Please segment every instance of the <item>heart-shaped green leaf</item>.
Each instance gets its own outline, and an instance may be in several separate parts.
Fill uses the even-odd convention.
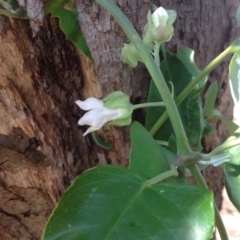
[[[161,64],[161,69],[167,84],[168,84],[171,91],[171,84],[173,84],[175,97],[179,95],[183,90],[193,79],[197,75],[199,71],[196,66],[193,60],[193,51],[190,49],[184,49],[176,54],[167,53],[165,58]],[[179,113],[185,129],[190,144],[200,151],[201,147],[201,139],[204,133],[209,132],[205,129],[209,129],[206,123],[203,118],[201,101],[199,96],[205,82],[204,78],[178,106]],[[164,113],[165,109],[161,107],[157,108],[148,108],[147,113],[146,122],[145,124],[147,129],[150,130],[154,125],[162,114]],[[174,134],[169,118],[154,136],[156,139],[168,141],[169,137]],[[163,101],[157,90],[154,83],[151,82],[148,98],[148,102],[157,102]]]
[[[137,122],[133,122],[130,135],[132,150],[131,148],[129,169],[137,173],[147,179],[153,178],[157,175],[170,170],[170,165],[173,161],[176,156],[177,155],[173,153],[159,145],[157,142],[150,134],[141,124]],[[184,179],[174,177],[164,180],[164,182],[169,182],[184,181]]]
[[[76,179],[60,200],[47,225],[44,233],[43,240],[62,240],[69,239],[94,240],[99,239],[118,240],[161,239],[179,239],[190,240],[195,239],[208,240],[212,236],[214,221],[213,198],[212,194],[209,190],[189,185],[182,185],[158,184],[150,185],[147,180],[128,169],[119,166],[105,165],[88,170]]]
[[[92,58],[90,52],[88,48],[85,40],[82,34],[80,29],[77,24],[77,12],[60,8],[58,8],[53,10],[51,16],[54,17],[58,17],[59,19],[59,25],[66,38],[70,41],[81,51],[90,59],[92,60]]]
[[[131,140],[131,145],[132,147],[130,155],[130,164],[129,168],[147,179],[153,178],[155,176],[166,171],[170,170],[170,162],[173,161],[176,156],[177,155],[165,149],[159,145],[156,141],[142,125],[137,122],[135,122],[132,124],[130,136]]]

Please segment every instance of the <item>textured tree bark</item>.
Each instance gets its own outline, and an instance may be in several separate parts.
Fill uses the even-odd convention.
[[[43,24],[35,38],[32,37],[28,21],[8,19],[0,16],[0,214],[1,218],[0,227],[0,239],[39,239],[48,216],[59,198],[71,181],[84,170],[97,164],[104,164],[109,163],[127,165],[130,145],[129,140],[129,127],[120,128],[106,127],[99,132],[106,141],[113,143],[113,150],[105,151],[94,144],[90,136],[81,137],[87,127],[78,127],[77,122],[82,113],[73,102],[78,99],[84,99],[90,96],[102,97],[114,91],[120,90],[131,96],[131,103],[145,102],[150,78],[142,63],[135,70],[120,62],[120,49],[127,39],[124,33],[112,17],[92,0],[78,0],[77,5],[80,25],[94,59],[94,65],[69,43],[59,29],[56,21],[45,16]],[[237,0],[223,1],[174,1],[118,0],[118,5],[128,16],[140,34],[146,22],[146,14],[152,3],[177,10],[178,18],[175,25],[175,35],[173,39],[167,46],[173,51],[178,50],[184,46],[188,46],[196,50],[196,61],[201,68],[215,56],[220,53],[236,34],[234,22]],[[217,105],[226,116],[231,116],[231,103],[226,82],[226,64],[222,64],[210,77],[210,80],[218,80],[220,91]],[[206,150],[210,151],[212,147],[219,143],[227,134],[219,123],[214,123],[218,131],[205,140]],[[133,118],[143,122],[143,111],[135,111]],[[219,199],[222,185],[220,181],[213,187]],[[209,176],[219,173],[214,169],[206,172],[210,183],[214,181]]]
[[[58,27],[58,23],[54,20],[46,18],[40,32],[33,39],[28,21],[14,20],[0,17],[0,135],[0,213],[1,217],[0,234],[0,239],[39,239],[42,233],[44,225],[59,197],[74,178],[85,169],[95,165],[101,158],[102,150],[93,146],[89,138],[83,139],[82,132],[78,130],[77,121],[81,114],[74,101],[83,97],[83,80],[85,75],[91,80],[92,66],[88,60],[83,61],[80,54],[65,38]]]

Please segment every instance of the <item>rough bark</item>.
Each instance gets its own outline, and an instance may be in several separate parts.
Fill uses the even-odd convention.
[[[83,138],[82,134],[86,128],[77,126],[77,122],[82,113],[73,102],[78,99],[84,99],[90,96],[102,97],[116,90],[120,90],[131,96],[132,103],[139,103],[145,100],[150,79],[143,65],[133,69],[121,63],[119,55],[122,44],[127,41],[126,36],[112,17],[92,0],[80,0],[76,2],[79,15],[79,23],[82,29],[94,59],[94,65],[80,53],[66,40],[58,27],[57,21],[46,17],[37,35],[33,38],[28,21],[10,19],[0,16],[0,212],[1,216],[0,231],[0,239],[39,239],[47,218],[60,196],[73,179],[84,170],[97,164],[113,163],[127,165],[129,150],[129,127],[119,128],[107,127],[100,131],[102,137],[113,144],[113,150],[105,151],[94,144],[90,136]],[[237,0],[226,1],[169,1],[119,0],[118,5],[128,16],[140,33],[146,22],[146,13],[152,3],[177,10],[178,18],[175,27],[175,36],[168,46],[173,52],[184,46],[192,47],[196,52],[196,61],[201,68],[223,49],[235,35],[234,16]],[[231,116],[231,102],[229,101],[225,70],[226,64],[222,64],[218,70],[211,75],[211,80],[215,79],[219,81],[220,90],[218,104],[227,116]],[[220,142],[226,137],[226,131],[216,122],[218,132],[206,140],[207,151]],[[137,110],[133,117],[142,122],[142,112]],[[215,186],[219,195],[223,184],[219,183]]]
[[[101,158],[101,148],[97,151],[88,138],[84,139],[76,124],[81,114],[74,101],[83,97],[83,78],[92,74],[90,62],[81,60],[81,55],[65,38],[59,29],[57,21],[45,18],[44,24],[37,36],[33,39],[28,21],[16,20],[0,17],[0,112],[0,141],[1,148],[0,161],[1,165],[0,174],[0,198],[1,226],[0,233],[1,239],[39,239],[48,216],[59,198],[71,181],[80,173],[87,168],[96,164]],[[9,221],[11,221],[11,227],[9,231]]]

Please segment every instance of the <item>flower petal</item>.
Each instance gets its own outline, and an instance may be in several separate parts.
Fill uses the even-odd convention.
[[[74,102],[80,107],[80,108],[84,110],[88,110],[100,108],[103,106],[103,102],[101,100],[91,97],[89,98],[84,101],[78,100]]]
[[[125,118],[130,118],[126,123],[131,123],[131,114],[133,110],[129,100],[129,97],[121,92],[114,92],[107,97],[101,101],[95,98],[89,98],[84,101],[77,100],[76,103],[81,109],[86,110],[90,110],[80,118],[78,122],[79,125],[88,125],[90,126],[84,134],[84,136],[91,132],[99,129],[105,124],[113,121],[117,119],[125,119],[122,121],[126,122]],[[124,125],[121,120],[118,125]]]
[[[101,128],[99,128],[89,127],[85,133],[82,135],[85,136],[89,133],[97,130]]]
[[[159,7],[152,15],[152,19],[153,25],[154,27],[158,27],[160,25],[166,26],[167,20],[168,22],[168,14],[166,10],[162,7]]]
[[[166,10],[168,15],[168,25],[172,25],[176,19],[177,15],[175,11],[173,10]]]
[[[103,107],[102,109],[95,109],[91,110],[84,115],[78,122],[79,125],[90,125],[91,127],[90,126],[87,130],[83,135],[84,136],[93,131],[95,131],[101,128],[104,124],[117,118],[121,116],[121,111],[120,111],[116,109],[108,109]]]
[[[90,125],[88,126],[99,127],[97,126],[102,125],[104,124],[104,120],[102,116],[102,111],[104,110],[100,109],[93,109],[83,115],[83,117],[78,121],[78,125]]]
[[[103,107],[100,109],[95,109],[91,110],[84,115],[78,122],[79,125],[89,125],[91,126],[99,129],[100,128],[106,123],[121,116],[122,116],[122,112],[117,109],[108,109]]]

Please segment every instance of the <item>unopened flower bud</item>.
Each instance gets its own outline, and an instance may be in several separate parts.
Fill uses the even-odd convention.
[[[141,57],[139,56],[138,52],[135,47],[132,43],[128,43],[130,44],[124,44],[124,48],[123,46],[121,53],[121,58],[122,62],[129,64],[132,67],[136,67],[139,60],[140,61],[141,61]]]
[[[144,28],[143,37],[144,41],[147,42],[151,42],[151,41],[157,44],[161,44],[161,43],[169,41],[172,38],[174,29],[172,25],[176,18],[176,12],[173,10],[166,10],[162,7],[160,7],[156,10],[155,10],[153,14],[149,11],[147,16],[148,22]]]

